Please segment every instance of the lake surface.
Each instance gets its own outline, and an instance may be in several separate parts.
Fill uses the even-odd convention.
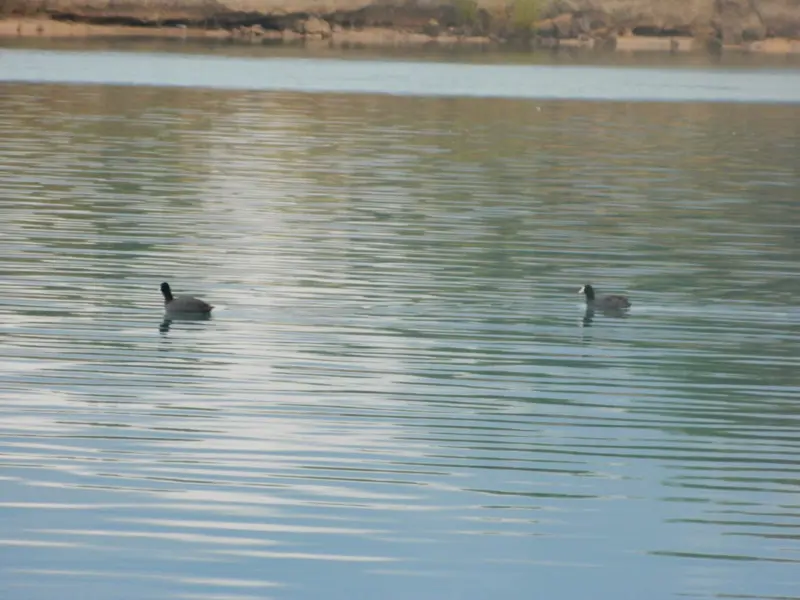
[[[529,91],[566,82],[563,73],[528,67],[516,93],[495,94],[490,67],[405,62],[418,79],[393,80],[393,63],[327,61],[349,84],[336,89],[323,61],[287,59],[277,65],[230,56],[216,71],[181,55],[7,50],[0,55],[0,497],[0,595],[4,600],[189,598],[244,599],[727,598],[800,598],[800,204],[800,109],[796,70],[654,69],[656,80],[675,84],[649,90],[647,102],[588,102],[579,89],[556,101]],[[217,305],[211,321],[164,321],[159,283]],[[586,313],[576,289],[585,283],[630,296],[634,306],[626,318]],[[617,100],[631,100],[642,87],[642,70],[584,66],[587,81],[622,81]],[[296,90],[243,89],[229,82],[244,71],[279,73],[290,67]],[[471,84],[468,98],[440,74]],[[175,65],[196,64],[175,86]],[[419,93],[419,82],[436,82],[441,93]]]
[[[218,48],[218,52],[201,53],[60,51],[11,48],[0,54],[0,81],[146,86],[329,93],[361,93],[464,98],[569,99],[621,101],[675,101],[800,103],[800,68],[721,68],[705,63],[695,64],[693,68],[665,68],[661,65],[636,66],[635,62],[626,68],[606,65],[588,65],[579,60],[565,64],[487,64],[475,60],[475,55],[465,55],[465,60],[445,62],[372,59],[362,54],[360,60],[337,60],[265,54],[266,50],[256,48],[248,55],[240,56],[241,48]]]

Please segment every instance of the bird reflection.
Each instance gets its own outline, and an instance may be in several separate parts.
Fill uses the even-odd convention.
[[[163,335],[169,332],[174,321],[207,321],[211,319],[210,314],[200,314],[196,315],[190,315],[174,316],[176,315],[165,316],[159,327],[159,330]]]
[[[608,308],[601,310],[596,310],[591,307],[587,307],[582,320],[582,327],[588,327],[592,326],[596,313],[599,313],[606,317],[615,318],[627,318],[629,315],[628,311],[624,309]]]

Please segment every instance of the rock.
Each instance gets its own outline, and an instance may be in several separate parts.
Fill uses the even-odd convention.
[[[432,18],[428,22],[423,28],[423,33],[431,37],[438,37],[442,31],[442,27],[437,20]]]
[[[767,30],[767,35],[771,37],[775,36],[788,38],[796,40],[800,37],[800,7],[795,0],[760,0],[756,3],[760,18]],[[796,46],[796,42],[789,44],[789,46]]]
[[[698,27],[694,33],[693,45],[695,49],[706,51],[712,54],[716,54],[721,50],[722,42],[719,33],[719,31],[712,27],[708,26],[706,27]]]
[[[723,44],[740,44],[744,41],[763,40],[766,36],[767,30],[758,12],[755,11],[751,2],[747,0],[724,0],[717,4],[718,13],[714,23],[720,32]]]
[[[533,30],[538,36],[545,37],[557,37],[557,30],[554,24],[552,19],[545,19],[535,22],[533,25]]]
[[[617,43],[617,32],[614,28],[608,27],[597,29],[592,32],[593,42],[593,47],[598,50],[605,51],[612,51],[616,49]]]
[[[549,37],[542,37],[537,40],[537,47],[544,49],[557,49],[559,46],[559,40],[554,36]]]
[[[245,38],[263,37],[265,31],[260,24],[254,24],[256,25],[249,26],[243,25],[232,30],[233,35]]]
[[[483,8],[479,8],[477,14],[477,18],[472,27],[472,35],[488,36],[492,30],[493,24],[493,17],[491,13]]]
[[[281,31],[281,38],[285,41],[299,40],[303,38],[303,34],[298,32],[293,29],[285,29]]]
[[[533,34],[541,38],[578,41],[580,35],[589,34],[594,40],[607,39],[606,31],[616,31],[620,48],[631,34],[661,40],[669,49],[669,38],[696,37],[696,47],[752,43],[764,40],[764,51],[793,51],[800,43],[800,0],[502,0],[338,0],[334,3],[317,0],[293,0],[289,2],[265,2],[261,0],[203,0],[4,0],[7,5],[20,6],[25,12],[49,16],[54,20],[90,24],[127,23],[135,26],[183,23],[230,31],[234,37],[254,37],[277,36],[270,32],[286,30],[286,40],[312,37],[329,38],[334,32],[331,22],[335,21],[347,31],[359,32],[373,28],[398,32],[411,31],[420,36],[414,42],[425,42],[440,35],[492,35],[494,40],[515,41]],[[37,24],[28,21],[17,31],[20,35],[37,33]],[[777,36],[789,39],[780,49],[770,41]],[[249,27],[254,23],[261,23],[270,30],[263,33]],[[49,34],[50,26],[46,24],[43,36]]]
[[[614,35],[604,36],[594,38],[594,48],[600,51],[606,51],[608,52],[616,50],[617,42],[617,37]]]
[[[741,20],[741,30],[740,34],[744,42],[745,41],[759,41],[765,39],[767,35],[767,28],[760,14],[754,10],[750,10]]]
[[[612,25],[612,21],[611,17],[602,11],[594,10],[575,12],[573,20],[573,29],[578,33],[592,33],[597,30],[604,30],[608,28]]]
[[[555,37],[562,39],[567,39],[575,37],[576,33],[573,14],[565,13],[551,19],[555,32]]]
[[[306,19],[296,22],[294,28],[294,32],[307,36],[325,38],[330,37],[332,29],[328,22],[320,18],[313,16]]]

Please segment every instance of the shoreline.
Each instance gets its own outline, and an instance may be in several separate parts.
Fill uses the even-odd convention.
[[[75,39],[104,38],[179,39],[231,41],[243,44],[287,44],[326,45],[339,48],[370,48],[414,46],[462,47],[476,47],[499,50],[520,45],[520,41],[501,39],[490,36],[462,35],[446,31],[429,34],[388,27],[366,27],[358,29],[331,28],[324,20],[312,17],[298,28],[278,30],[264,29],[259,26],[224,28],[205,28],[181,25],[167,26],[146,26],[102,24],[54,19],[44,16],[0,18],[0,40],[6,38]],[[532,49],[583,49],[607,52],[662,52],[671,53],[728,51],[774,55],[800,55],[800,40],[780,37],[769,38],[737,44],[720,44],[713,46],[706,40],[688,36],[664,36],[620,35],[612,38],[596,38],[589,36],[570,38],[555,38],[543,36],[534,36],[524,42],[525,47]],[[312,19],[318,25],[316,29],[307,26]]]

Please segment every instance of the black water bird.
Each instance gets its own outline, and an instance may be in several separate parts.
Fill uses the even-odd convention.
[[[202,300],[191,296],[182,296],[174,297],[170,287],[166,281],[161,284],[161,289],[164,299],[165,310],[168,315],[181,316],[209,316],[214,307]]]
[[[602,311],[618,311],[626,309],[630,307],[631,303],[627,297],[622,295],[612,295],[600,296],[596,295],[594,288],[590,284],[586,284],[577,291],[585,295],[587,308]]]

